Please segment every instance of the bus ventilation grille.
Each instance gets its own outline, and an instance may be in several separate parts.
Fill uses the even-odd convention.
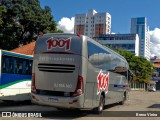
[[[42,64],[38,64],[38,69],[41,71],[50,72],[65,73],[70,73],[74,72],[75,68],[75,65],[60,64],[50,64],[42,63],[44,64],[40,63]]]

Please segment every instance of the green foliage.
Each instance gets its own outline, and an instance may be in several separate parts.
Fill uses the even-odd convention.
[[[121,55],[124,56],[128,63],[130,68],[134,73],[135,75],[134,80],[136,81],[143,82],[147,82],[145,83],[149,82],[151,75],[154,70],[154,68],[151,62],[150,62],[144,58],[140,56],[136,56],[132,53],[125,50],[118,50],[111,48],[112,49],[117,52]]]
[[[40,4],[38,0],[1,0],[0,3],[0,48],[10,50],[19,46],[19,45],[23,45],[28,43],[36,39],[35,35],[36,36],[40,33],[51,33],[63,32],[61,31],[56,29],[56,24],[52,15],[51,14],[51,10],[47,5],[43,10],[40,6]]]

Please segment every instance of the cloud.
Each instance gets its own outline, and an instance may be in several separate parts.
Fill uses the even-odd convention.
[[[58,23],[57,27],[58,29],[63,31],[65,33],[74,33],[74,19],[76,18],[72,17],[71,19],[66,17],[65,17],[61,18],[61,19]]]
[[[160,28],[155,28],[154,30],[150,31],[150,35],[151,47],[151,57],[156,56],[158,56],[160,59]]]
[[[111,34],[117,34],[113,32],[112,32]]]

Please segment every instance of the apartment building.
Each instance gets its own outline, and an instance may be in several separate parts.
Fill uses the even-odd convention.
[[[111,30],[111,15],[108,13],[98,13],[94,10],[90,10],[85,14],[76,14],[75,16],[74,33],[76,34],[80,34],[88,36],[92,38],[94,37],[98,37],[101,34],[110,34]]]

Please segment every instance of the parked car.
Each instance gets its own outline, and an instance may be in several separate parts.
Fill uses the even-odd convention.
[[[152,91],[155,92],[156,90],[157,89],[153,86],[149,86],[151,87],[148,87],[148,91]]]

